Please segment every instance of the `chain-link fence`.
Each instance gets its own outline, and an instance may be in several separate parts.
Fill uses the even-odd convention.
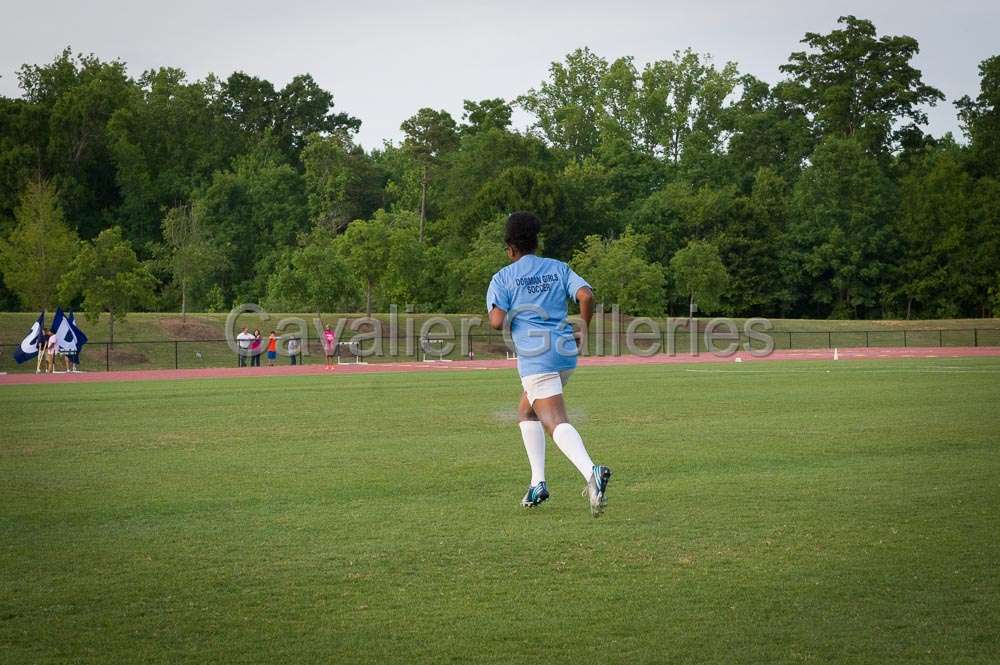
[[[240,365],[240,356],[225,339],[110,342],[89,341],[80,355],[79,370],[91,371],[210,368]],[[767,331],[776,350],[797,349],[878,347],[959,347],[1000,346],[1000,328],[971,328],[967,329],[922,329],[835,331]],[[437,359],[455,360],[505,358],[513,354],[500,331],[467,335],[465,345],[458,339],[432,339],[377,337],[361,332],[338,344],[334,362],[409,362]],[[634,354],[710,352],[703,329],[695,333],[680,329],[658,332],[640,329],[631,344],[625,331],[590,332],[586,355],[623,355]],[[311,339],[300,343],[300,352],[294,355],[296,364],[322,364],[326,362],[322,340]],[[35,358],[18,366],[13,357],[16,344],[0,345],[0,372],[34,372],[38,368]],[[740,329],[731,339],[716,338],[712,346],[717,350],[736,342],[740,348],[764,349],[766,341],[750,337]],[[260,347],[259,364],[292,364],[287,337],[279,340],[277,357],[272,361],[266,356],[266,339]],[[61,356],[56,357],[56,371],[65,370],[67,361]],[[243,361],[251,365],[250,354]]]

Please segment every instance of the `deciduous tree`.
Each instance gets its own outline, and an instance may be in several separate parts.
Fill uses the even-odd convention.
[[[189,298],[192,289],[204,293],[209,287],[212,276],[220,272],[228,266],[227,258],[210,236],[196,213],[190,205],[174,207],[165,215],[162,224],[162,234],[169,252],[167,261],[173,281],[181,292],[181,308],[182,320],[186,321]]]
[[[0,269],[5,283],[19,298],[23,306],[29,309],[53,308],[57,303],[60,280],[74,258],[80,244],[77,235],[64,221],[57,194],[53,184],[43,181],[31,181],[25,189],[15,215],[16,225],[7,237],[0,239]]]
[[[406,135],[402,148],[420,165],[421,171],[420,223],[418,237],[422,242],[427,215],[427,191],[435,170],[443,155],[456,148],[458,144],[458,135],[454,119],[445,111],[438,111],[428,108],[422,108],[413,116],[401,123],[401,129]]]
[[[575,159],[581,160],[592,153],[600,143],[599,124],[603,112],[601,102],[601,82],[608,69],[608,62],[586,48],[581,48],[567,55],[564,62],[553,62],[550,66],[548,79],[518,98],[517,104],[537,117],[535,126],[552,145],[564,150]]]
[[[607,307],[617,304],[625,315],[662,315],[664,311],[664,272],[661,265],[648,261],[646,254],[647,237],[627,229],[624,235],[615,239],[608,239],[595,235],[587,236],[583,248],[577,251],[572,258],[571,266],[593,286],[596,299]]]
[[[693,318],[696,305],[703,310],[714,310],[722,304],[722,297],[729,285],[729,276],[716,247],[711,243],[693,239],[671,259],[670,265],[677,291],[687,296],[689,303],[689,314]]]
[[[891,259],[898,255],[896,236],[890,223],[895,201],[891,183],[875,158],[854,138],[829,137],[812,154],[810,166],[795,185],[792,200],[792,222],[789,228],[791,244],[795,255],[792,271],[798,278],[794,286],[813,308],[800,310],[816,316],[834,316],[840,318],[863,318],[884,312],[891,297]]]
[[[855,138],[867,149],[877,155],[891,149],[908,133],[919,132],[919,126],[928,123],[924,105],[932,106],[945,98],[942,92],[923,82],[921,72],[910,63],[919,50],[918,40],[908,36],[879,36],[873,22],[850,15],[837,19],[843,27],[824,34],[808,32],[802,42],[812,50],[794,52],[780,69],[791,77],[782,90],[787,99],[801,106],[813,119],[822,134]]]
[[[267,300],[270,306],[276,306],[289,311],[309,310],[315,313],[352,310],[357,301],[358,281],[345,262],[335,236],[325,229],[319,228],[302,237],[299,246],[290,252],[287,262],[268,279]]]
[[[511,126],[512,107],[501,98],[482,99],[478,102],[470,100],[463,100],[463,123],[459,128],[460,133],[465,136],[488,130],[506,130]]]
[[[304,170],[304,182],[308,199],[309,213],[312,222],[334,231],[342,230],[351,220],[370,218],[383,203],[384,176],[360,146],[353,144],[345,134],[332,134],[328,136],[313,134],[308,137],[302,155]]]
[[[978,175],[989,175],[993,177],[1000,177],[1000,54],[984,60],[979,66],[981,81],[979,96],[973,99],[966,95],[956,102],[964,132],[969,137],[972,162]]]
[[[96,322],[102,313],[107,313],[109,324],[109,343],[113,345],[115,323],[124,320],[128,313],[139,307],[148,306],[153,300],[156,281],[146,266],[141,263],[119,227],[114,227],[101,232],[93,242],[84,243],[61,281],[60,290],[62,299],[68,302],[82,295],[82,305],[89,321]]]
[[[362,283],[365,295],[365,311],[370,318],[372,311],[373,295],[382,278],[386,273],[389,256],[389,228],[384,219],[376,218],[371,220],[358,220],[350,224],[339,240],[341,251],[348,266]]]

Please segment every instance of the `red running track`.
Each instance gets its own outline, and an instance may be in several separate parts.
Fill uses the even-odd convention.
[[[181,379],[332,375],[392,372],[464,371],[473,370],[515,370],[516,362],[511,360],[471,360],[473,361],[352,364],[339,365],[331,371],[320,365],[230,368],[177,369],[43,374],[17,373],[0,375],[0,385],[10,385],[126,381],[171,380]],[[697,355],[683,354],[672,355],[584,357],[578,362],[582,366],[635,365],[658,365],[704,363],[733,363],[738,356],[743,362],[760,362],[782,360],[832,360],[834,351],[826,349],[778,350],[767,356],[759,357],[742,352],[726,358],[705,353]],[[839,360],[919,358],[1000,357],[1000,347],[935,347],[917,348],[888,347],[838,349]]]

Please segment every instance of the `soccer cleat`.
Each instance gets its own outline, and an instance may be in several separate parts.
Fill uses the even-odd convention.
[[[549,498],[549,493],[547,489],[547,485],[545,481],[541,481],[536,485],[530,486],[522,500],[522,507],[529,508],[536,507]]]
[[[606,491],[612,472],[607,466],[595,465],[593,468],[592,473],[582,493],[583,496],[589,498],[591,513],[593,517],[598,517],[602,514],[607,502],[606,499]]]

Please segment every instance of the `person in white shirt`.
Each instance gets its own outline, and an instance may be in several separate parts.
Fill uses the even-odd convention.
[[[248,327],[243,327],[242,331],[237,335],[239,367],[248,366],[249,362],[248,362],[251,344],[254,339],[254,335],[249,332]]]

